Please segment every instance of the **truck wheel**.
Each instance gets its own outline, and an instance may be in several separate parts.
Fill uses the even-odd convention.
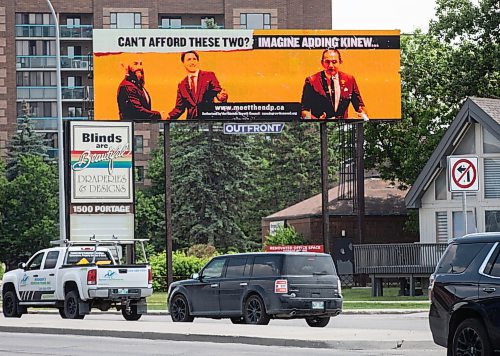
[[[64,319],[66,319],[67,318],[64,310],[64,307],[60,307],[59,309],[58,307],[59,315]]]
[[[85,315],[80,315],[79,310],[80,297],[79,297],[78,293],[73,290],[66,294],[64,302],[64,313],[68,319],[83,319]]]
[[[467,319],[460,323],[453,336],[451,355],[489,355],[493,353],[488,337],[487,331],[479,320],[470,318],[472,319]]]
[[[244,310],[244,320],[246,324],[265,325],[269,324],[270,318],[266,312],[264,303],[262,299],[257,295],[252,295],[246,300]]]
[[[176,294],[173,298],[170,305],[170,311],[171,317],[173,322],[192,322],[195,318],[189,314],[189,308],[188,303],[185,297],[181,294]]]
[[[315,316],[313,317],[309,317],[305,319],[307,324],[311,327],[324,327],[329,324],[330,318],[331,317],[319,317]]]
[[[125,319],[129,321],[136,321],[140,319],[142,315],[142,314],[137,313],[137,307],[136,305],[132,305],[128,308],[124,307],[122,309],[122,314]]]
[[[2,302],[3,313],[5,317],[13,317],[18,318],[22,316],[22,315],[23,314],[18,312],[18,307],[19,301],[15,292],[11,290],[5,293],[3,297],[3,304]]]

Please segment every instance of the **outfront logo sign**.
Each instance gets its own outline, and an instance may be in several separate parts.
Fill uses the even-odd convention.
[[[133,203],[133,185],[132,124],[125,122],[112,123],[108,122],[71,122],[71,203]]]

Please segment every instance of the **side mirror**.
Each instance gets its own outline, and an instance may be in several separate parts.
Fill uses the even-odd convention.
[[[197,273],[193,273],[191,276],[192,279],[200,279],[200,275]]]
[[[19,264],[18,262],[18,267],[19,269],[23,269],[24,270],[26,266],[26,263],[22,262],[20,262]]]

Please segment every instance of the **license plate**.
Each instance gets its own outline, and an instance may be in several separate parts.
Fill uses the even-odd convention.
[[[313,301],[312,304],[312,309],[324,309],[324,301]]]
[[[128,294],[128,289],[117,289],[117,294]]]

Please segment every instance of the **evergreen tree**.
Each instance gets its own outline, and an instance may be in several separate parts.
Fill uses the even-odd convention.
[[[0,249],[0,260],[6,263],[8,269],[15,268],[18,262],[24,261],[39,249],[50,247],[49,242],[58,238],[58,193],[57,174],[54,166],[46,163],[42,157],[29,154],[19,155],[17,167],[17,174],[11,181],[4,185],[0,184],[0,246],[9,247]]]
[[[27,154],[39,156],[46,162],[49,162],[48,149],[48,145],[47,141],[42,134],[36,132],[30,118],[30,113],[29,104],[23,101],[23,116],[22,120],[18,125],[18,132],[12,136],[7,147],[7,160],[6,175],[8,180],[12,180],[17,176],[20,157]]]

